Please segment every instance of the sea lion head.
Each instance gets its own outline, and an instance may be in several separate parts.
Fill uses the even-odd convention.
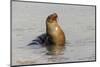
[[[52,21],[57,21],[57,17],[58,17],[56,13],[54,13],[48,16],[46,21],[50,23],[54,22]]]

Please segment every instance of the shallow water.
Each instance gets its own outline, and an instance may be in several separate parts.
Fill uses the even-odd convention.
[[[66,5],[48,4],[34,3],[14,2],[12,4],[12,65],[21,65],[34,64],[51,63],[69,62],[80,61],[88,61],[95,60],[95,7],[83,6]],[[45,21],[47,16],[55,12],[58,14],[58,18],[59,24],[63,30],[66,36],[66,42],[67,42],[65,47],[64,54],[56,56],[48,55],[46,55],[47,51],[45,47],[37,46],[39,45],[31,46],[27,46],[30,42],[38,36],[45,32]],[[41,9],[41,13],[40,11]]]

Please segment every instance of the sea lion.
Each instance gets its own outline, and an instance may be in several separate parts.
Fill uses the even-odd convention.
[[[63,31],[59,25],[57,19],[58,17],[56,13],[52,13],[54,14],[49,15],[46,20],[46,37],[47,35],[46,40],[46,47],[48,51],[47,55],[48,54],[52,54],[56,55],[60,54],[63,50],[65,45],[65,36]]]
[[[47,54],[50,55],[56,55],[61,54],[62,50],[63,51],[65,44],[65,36],[63,31],[59,25],[57,20],[57,16],[58,17],[56,13],[52,13],[54,14],[49,15],[46,20],[46,33],[44,33],[37,37],[36,39],[32,40],[32,41],[29,45],[28,43],[29,47],[31,45],[39,45],[43,46],[47,48],[48,52]]]

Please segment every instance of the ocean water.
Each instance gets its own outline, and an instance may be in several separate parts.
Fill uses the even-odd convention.
[[[67,5],[51,4],[35,3],[23,2],[19,2],[13,1],[12,4],[12,65],[19,65],[36,64],[54,63],[66,62],[70,62],[85,61],[91,61],[95,60],[95,7],[91,6],[83,6]],[[47,16],[56,12],[58,15],[58,23],[63,30],[65,34],[66,38],[66,42],[65,47],[64,54],[56,56],[48,55],[46,55],[47,51],[45,47],[42,47],[38,45],[32,46],[26,46],[33,40],[38,36],[45,32],[46,31],[46,27],[45,23]]]

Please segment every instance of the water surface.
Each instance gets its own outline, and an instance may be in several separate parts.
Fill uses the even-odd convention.
[[[88,61],[95,60],[95,7],[89,6],[80,6],[68,5],[50,4],[35,3],[19,2],[12,2],[12,64],[15,65],[20,65],[35,64],[52,63],[66,62],[83,61]],[[56,12],[58,15],[58,22],[61,27],[63,30],[66,36],[66,42],[69,42],[65,44],[66,49],[65,47],[64,53],[63,55],[55,56],[50,55],[46,55],[47,51],[45,47],[37,46],[27,46],[32,40],[46,31],[46,27],[45,23],[47,16],[55,12]]]

